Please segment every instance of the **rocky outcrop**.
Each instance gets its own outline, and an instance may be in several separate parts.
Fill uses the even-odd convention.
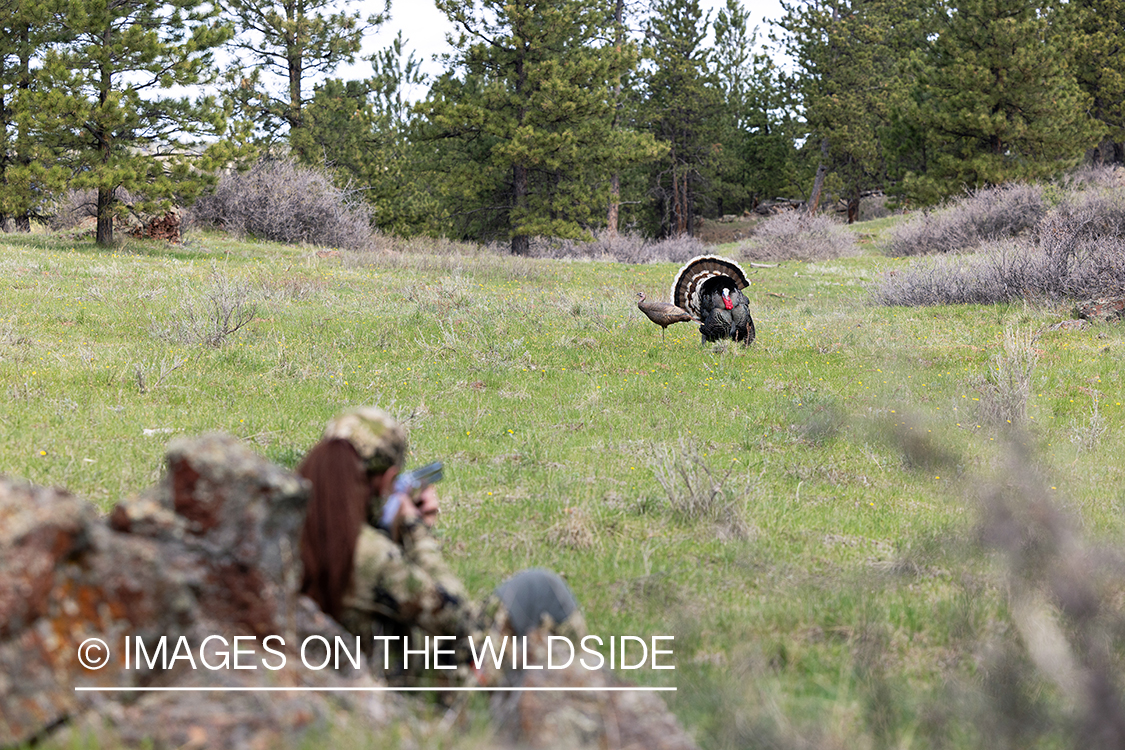
[[[31,741],[69,720],[75,726],[110,731],[114,743],[151,741],[157,746],[258,747],[293,741],[311,726],[323,726],[341,706],[379,727],[392,713],[379,693],[359,700],[320,693],[143,692],[83,692],[75,688],[323,686],[345,679],[374,684],[367,676],[303,670],[291,648],[308,633],[344,634],[309,601],[296,595],[299,560],[295,551],[307,493],[303,480],[259,457],[228,436],[176,441],[168,448],[168,472],[161,483],[139,497],[119,504],[105,520],[87,503],[64,492],[0,477],[0,748]],[[203,669],[196,658],[219,665],[237,637],[261,659],[263,637],[270,635],[283,637],[289,657],[283,669]],[[192,660],[156,658],[161,636],[169,657],[182,637],[193,650]],[[206,649],[199,647],[212,634],[226,641],[212,640]],[[137,637],[146,645],[143,655],[135,651]],[[125,636],[133,647],[126,661]]]
[[[1090,300],[1078,303],[1076,307],[1076,313],[1079,318],[1096,322],[1114,322],[1125,318],[1125,296],[1117,296]]]
[[[564,670],[522,670],[516,682],[520,687],[539,688],[535,691],[500,693],[491,701],[492,718],[500,737],[522,748],[566,748],[576,750],[611,748],[618,750],[694,750],[698,746],[655,692],[620,690],[627,685],[606,669],[589,670],[575,666]],[[545,633],[531,635],[531,663],[547,664]],[[553,662],[557,664],[567,663],[568,654],[556,640]],[[543,688],[566,688],[558,692]]]

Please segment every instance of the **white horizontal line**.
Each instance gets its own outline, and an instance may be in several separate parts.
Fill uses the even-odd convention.
[[[75,692],[110,692],[114,691],[127,692],[455,692],[514,692],[518,691],[537,692],[614,692],[637,691],[677,691],[676,687],[473,687],[466,686],[430,687],[405,686],[401,687],[206,687],[153,687],[111,686],[109,687],[74,687]]]

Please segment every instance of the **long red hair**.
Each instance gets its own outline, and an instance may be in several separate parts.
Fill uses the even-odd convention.
[[[304,569],[301,591],[318,603],[323,611],[338,619],[341,613],[343,598],[351,584],[356,543],[366,517],[366,508],[371,492],[369,479],[363,462],[352,445],[345,439],[324,440],[313,447],[297,469],[297,473],[311,481],[312,490],[301,535],[301,557]]]

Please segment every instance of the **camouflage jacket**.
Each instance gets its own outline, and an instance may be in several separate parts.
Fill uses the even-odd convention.
[[[396,543],[384,532],[369,525],[364,526],[357,541],[354,560],[352,586],[344,599],[341,623],[351,632],[364,637],[384,631],[383,624],[389,621],[405,628],[416,627],[430,634],[464,637],[477,629],[480,617],[477,608],[468,598],[465,588],[442,557],[438,542],[419,519],[402,525],[402,545]]]

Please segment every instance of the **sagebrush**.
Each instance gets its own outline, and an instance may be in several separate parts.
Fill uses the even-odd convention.
[[[990,304],[1028,299],[1052,300],[1096,298],[1118,294],[1125,288],[1125,190],[1111,189],[1075,193],[1066,197],[1039,222],[1035,229],[1019,237],[986,243],[978,253],[921,259],[902,269],[895,269],[883,275],[873,289],[874,298],[879,304],[915,306],[962,303]]]
[[[887,255],[900,257],[948,253],[978,246],[986,242],[1015,236],[1036,226],[1046,211],[1046,204],[1043,187],[1038,185],[1013,184],[974,191],[934,211],[927,212],[893,229],[886,246]]]
[[[224,230],[238,236],[248,236],[291,244],[303,244],[353,250],[371,249],[378,240],[372,226],[371,208],[356,196],[336,186],[324,171],[300,165],[290,160],[271,160],[261,162],[245,173],[230,172],[221,178],[214,191],[200,198],[191,211],[192,222]]]
[[[755,229],[752,237],[740,245],[737,252],[745,260],[795,260],[808,261],[823,260],[853,255],[857,252],[855,235],[843,225],[828,216],[821,214],[811,216],[799,211],[791,211],[773,216],[760,222]]]

